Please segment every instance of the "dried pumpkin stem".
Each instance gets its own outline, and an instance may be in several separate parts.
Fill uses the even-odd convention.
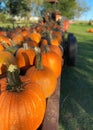
[[[50,51],[49,45],[48,44],[44,46],[44,52],[46,53]]]
[[[23,43],[23,47],[26,51],[27,49],[28,51],[29,47],[27,43]]]
[[[34,50],[35,48],[36,57],[35,62],[35,66],[38,70],[42,70],[43,69],[42,60],[42,56],[41,51],[39,47],[35,47]]]
[[[16,45],[13,45],[9,46],[5,43],[3,41],[2,45],[4,46],[5,50],[13,54],[14,55],[20,46]]]
[[[23,89],[23,84],[20,79],[19,74],[20,71],[19,70],[17,66],[11,64],[8,69],[7,74],[7,83],[8,81],[7,89],[8,91],[17,92],[21,92]]]

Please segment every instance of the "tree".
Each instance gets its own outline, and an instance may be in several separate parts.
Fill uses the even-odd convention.
[[[17,15],[24,16],[26,12],[29,12],[30,10],[30,5],[28,1],[29,0],[7,0],[6,5],[6,7],[11,15],[14,15],[12,16]]]
[[[27,22],[29,17],[30,17],[31,5],[29,4],[32,4],[28,2],[31,0],[3,0],[4,4],[5,4],[5,8],[3,8],[4,12],[6,9],[6,13],[7,11],[10,15],[12,19],[13,27],[14,25],[14,21],[13,17],[16,16],[22,16],[20,17],[25,16],[27,18]],[[2,2],[2,0],[1,0],[1,4]]]
[[[82,4],[81,1],[77,0],[58,0],[58,3],[56,3],[52,4],[45,1],[44,4],[45,10],[55,10],[53,11],[58,10],[63,14],[61,15],[68,17],[70,19],[77,17],[78,17],[83,13],[89,10],[89,8],[86,4],[85,0],[82,0]]]

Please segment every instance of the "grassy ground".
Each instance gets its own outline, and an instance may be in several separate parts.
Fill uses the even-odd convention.
[[[71,25],[68,31],[71,32],[73,32],[77,38],[78,42],[78,51],[77,62],[76,67],[70,67],[64,66],[63,69],[61,81],[61,87],[60,104],[60,113],[59,126],[59,130],[93,130],[93,33],[91,34],[85,31],[89,29],[89,28],[93,28],[93,26],[86,25],[82,24]]]

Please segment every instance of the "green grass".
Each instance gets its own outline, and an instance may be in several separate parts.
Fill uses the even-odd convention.
[[[72,32],[76,36],[78,43],[78,53],[76,67],[70,67],[64,66],[63,68],[61,82],[60,107],[59,129],[60,130],[93,130],[93,33],[89,33],[85,31],[89,29],[89,28],[93,28],[93,26],[86,25],[82,24],[73,24],[75,25],[71,25],[68,31],[68,32]]]

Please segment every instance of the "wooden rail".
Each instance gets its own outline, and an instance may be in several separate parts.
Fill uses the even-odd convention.
[[[60,78],[58,78],[57,87],[53,95],[47,99],[47,106],[45,116],[43,121],[41,125],[38,130],[58,130],[59,120],[59,111],[60,97]]]

